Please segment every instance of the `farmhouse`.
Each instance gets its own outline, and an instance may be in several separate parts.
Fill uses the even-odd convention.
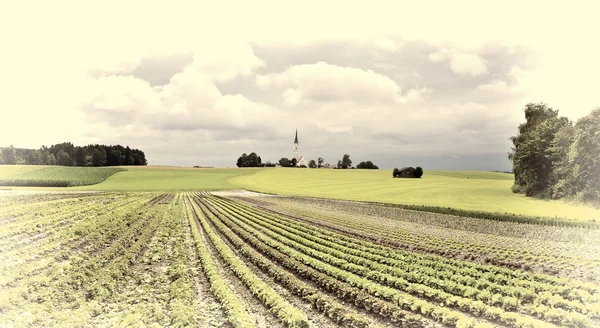
[[[393,173],[393,177],[396,178],[414,178],[414,174],[415,168],[411,167],[404,167],[400,169],[394,169]]]

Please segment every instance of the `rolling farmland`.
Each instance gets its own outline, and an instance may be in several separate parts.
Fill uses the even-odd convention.
[[[122,168],[96,167],[76,167],[54,166],[13,165],[3,165],[0,169],[0,186],[20,186],[43,187],[68,187],[98,184],[117,172],[125,171],[127,170]]]
[[[165,192],[54,192],[0,191],[0,326],[89,326],[310,327],[555,327],[591,327],[600,325],[600,245],[600,229],[462,218],[436,213],[419,212],[391,206],[363,203],[265,195],[248,192],[169,191]]]

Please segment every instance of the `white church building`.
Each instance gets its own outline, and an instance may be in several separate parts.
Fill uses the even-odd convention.
[[[308,166],[304,156],[299,156],[298,145],[299,145],[298,141],[298,137],[297,128],[296,131],[294,143],[294,154],[293,158],[296,159],[296,166],[299,166],[297,167],[304,165],[304,166]]]

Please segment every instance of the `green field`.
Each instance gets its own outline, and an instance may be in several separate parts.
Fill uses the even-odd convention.
[[[525,197],[524,195],[512,193],[513,176],[509,174],[477,171],[426,171],[422,179],[393,179],[391,170],[347,170],[274,169],[257,172],[253,175],[248,175],[235,178],[233,182],[243,188],[250,190],[284,195],[305,196],[401,204],[449,207],[459,209],[520,214],[536,216],[563,217],[585,220],[593,219],[600,220],[600,210],[585,206],[577,206],[561,201],[548,201]]]
[[[74,167],[52,166],[7,165],[2,165],[0,168],[0,186],[25,186],[48,187],[67,187],[89,185],[100,183],[110,176],[117,172],[126,170],[121,168],[94,168]]]
[[[509,174],[478,171],[426,171],[422,179],[394,179],[390,170],[325,170],[276,168],[272,169],[203,169],[168,167],[130,167],[125,171],[115,173],[99,184],[69,188],[75,190],[123,191],[159,191],[243,189],[283,195],[316,197],[400,204],[448,207],[459,209],[538,216],[563,217],[583,220],[600,219],[600,210],[585,206],[574,205],[563,201],[548,201],[530,198],[511,192],[513,176]],[[89,172],[99,173],[102,168],[77,168],[14,166],[0,166],[0,179],[14,174],[15,170],[27,176],[40,178],[47,174],[54,179],[65,179],[71,177],[76,181]]]
[[[125,172],[120,172],[103,182],[97,185],[76,188],[83,190],[118,191],[136,191],[187,190],[210,190],[239,189],[239,186],[231,182],[233,178],[256,173],[261,169],[204,169],[188,168],[166,167],[134,167]]]

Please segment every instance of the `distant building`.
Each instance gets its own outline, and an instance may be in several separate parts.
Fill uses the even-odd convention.
[[[301,165],[307,166],[307,163],[304,157],[305,156],[299,156],[298,145],[299,147],[297,128],[296,131],[294,143],[294,154],[293,158],[296,159],[296,166],[303,166]]]

